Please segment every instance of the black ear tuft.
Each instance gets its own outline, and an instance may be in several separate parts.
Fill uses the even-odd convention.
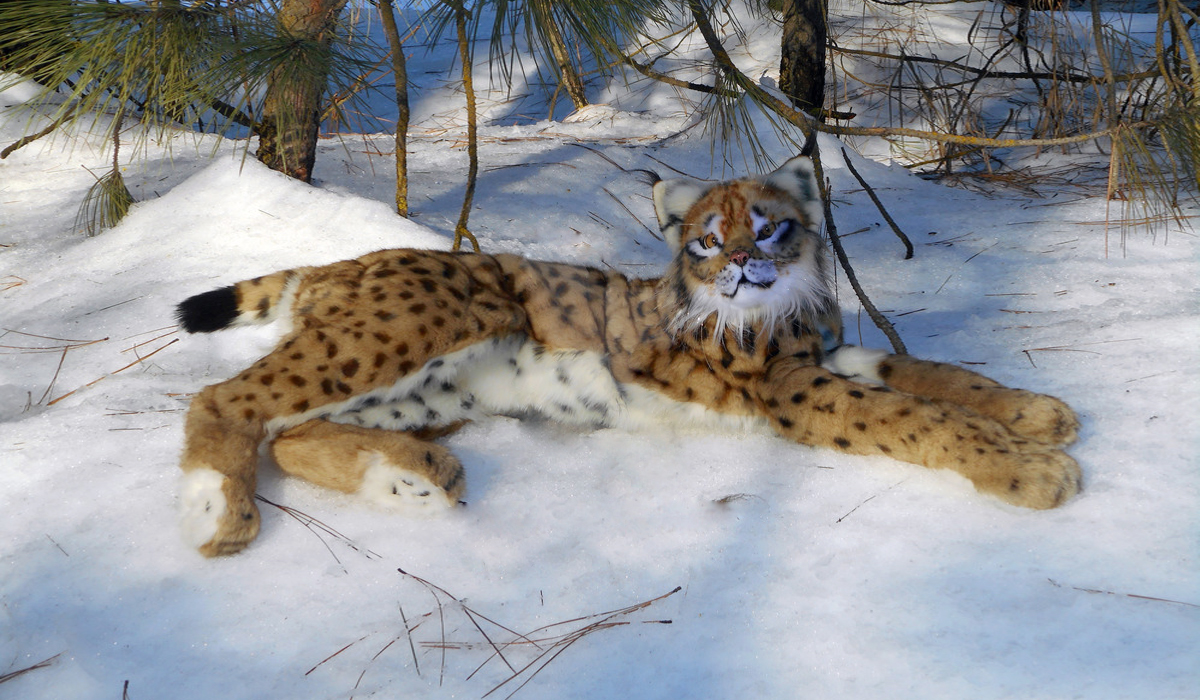
[[[223,329],[231,325],[238,315],[237,296],[234,286],[229,286],[190,297],[177,306],[177,319],[185,330],[190,333],[211,332]]]

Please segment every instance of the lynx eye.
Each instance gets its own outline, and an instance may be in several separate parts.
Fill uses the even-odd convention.
[[[691,239],[686,246],[686,250],[693,256],[700,259],[711,258],[719,253],[724,240],[720,232],[721,217],[713,213],[703,222],[703,230],[698,237]]]
[[[794,222],[790,219],[784,219],[777,222],[767,220],[763,222],[757,230],[756,235],[756,241],[759,247],[765,250],[771,249],[787,234]]]

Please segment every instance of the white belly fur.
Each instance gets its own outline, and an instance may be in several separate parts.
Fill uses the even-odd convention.
[[[683,430],[734,432],[769,432],[769,425],[761,418],[722,414],[696,403],[678,402],[648,388],[616,381],[603,354],[574,350],[554,352],[520,335],[483,342],[430,361],[423,368],[393,386],[283,420],[273,421],[270,427],[274,432],[317,417],[325,417],[336,422],[396,430],[443,426],[493,415],[539,415],[565,423],[591,428],[607,427],[634,430],[654,426]]]

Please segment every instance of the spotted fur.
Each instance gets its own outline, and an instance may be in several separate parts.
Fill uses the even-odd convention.
[[[712,184],[688,180],[659,181],[654,188],[655,211],[674,256],[661,279],[631,279],[612,271],[499,255],[390,249],[321,267],[284,271],[190,298],[180,305],[181,322],[191,332],[280,319],[287,329],[277,348],[233,379],[208,387],[195,396],[187,416],[182,501],[185,534],[204,555],[230,554],[243,548],[258,534],[259,514],[253,501],[257,447],[267,440],[281,469],[312,482],[398,507],[427,510],[456,505],[466,485],[462,464],[433,438],[488,415],[540,415],[577,426],[633,428],[664,424],[687,429],[769,431],[794,441],[859,454],[886,455],[929,467],[954,469],[982,491],[1030,508],[1054,508],[1079,490],[1080,468],[1060,448],[1074,440],[1077,421],[1069,408],[1055,398],[1007,388],[961,368],[841,345],[841,328],[819,232],[822,210],[809,160],[797,157],[766,177]]]

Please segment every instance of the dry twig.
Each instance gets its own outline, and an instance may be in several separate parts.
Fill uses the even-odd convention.
[[[864,189],[894,233],[904,244],[906,253],[904,259],[912,259],[914,252],[913,245],[905,233],[901,230],[877,196],[873,189],[859,173],[854,166],[843,147],[841,151],[845,163],[851,173]]]
[[[858,299],[876,326],[888,339],[894,351],[898,354],[907,354],[907,348],[892,324],[883,315],[871,301],[859,282],[838,235],[832,213],[829,183],[824,176],[819,153],[814,148],[813,161],[816,178],[821,192],[824,208],[826,229],[830,243]]]
[[[18,677],[30,672],[46,667],[52,664],[55,660],[61,656],[63,652],[59,653],[42,661],[25,668],[20,669],[0,675],[0,684],[13,680]]]

